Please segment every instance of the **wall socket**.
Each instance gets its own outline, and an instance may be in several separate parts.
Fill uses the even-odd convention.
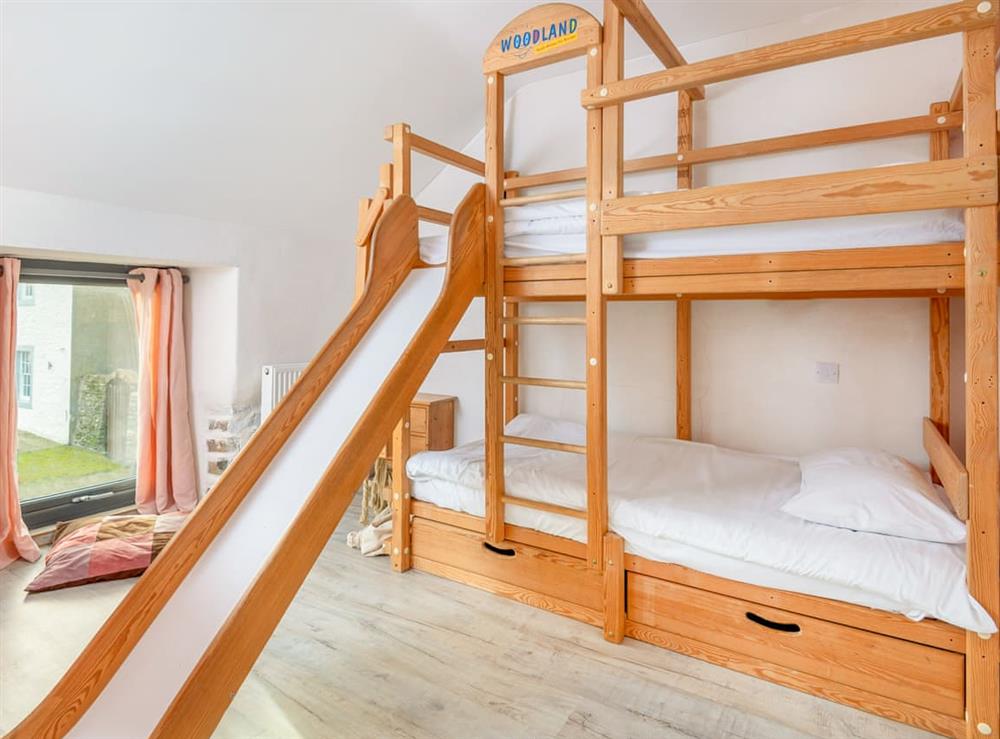
[[[839,363],[833,362],[816,362],[815,367],[815,376],[817,382],[827,384],[839,384]]]

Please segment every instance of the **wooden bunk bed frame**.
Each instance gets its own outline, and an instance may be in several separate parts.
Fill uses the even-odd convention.
[[[361,202],[357,243],[359,292],[366,282],[370,235],[386,202],[411,193],[410,158],[415,151],[484,177],[486,188],[485,340],[452,342],[450,351],[485,350],[486,517],[472,516],[411,499],[403,467],[409,455],[408,430],[402,423],[395,429],[392,564],[398,572],[413,568],[465,583],[600,627],[613,643],[628,636],[948,736],[980,737],[1000,732],[1000,640],[931,620],[912,622],[902,616],[822,598],[759,587],[625,554],[622,538],[607,529],[606,301],[635,298],[677,301],[677,438],[691,439],[691,301],[915,296],[929,301],[930,398],[923,430],[925,450],[959,517],[968,522],[968,585],[973,596],[1000,623],[1000,504],[998,498],[997,375],[997,126],[995,74],[997,10],[993,3],[970,0],[699,62],[688,64],[641,0],[605,0],[603,25],[581,8],[565,4],[545,4],[516,17],[498,34],[484,56],[486,118],[484,162],[418,136],[404,123],[385,129],[394,160],[381,168],[378,194]],[[932,103],[927,115],[699,149],[692,148],[692,107],[711,83],[953,33],[964,35],[963,67],[951,100]],[[966,242],[723,256],[646,259],[623,259],[622,237],[630,233],[930,209],[965,208]],[[577,56],[586,60],[586,166],[531,175],[504,171],[504,80],[511,74]],[[923,133],[929,136],[929,162],[692,189],[691,166],[730,159]],[[586,455],[588,497],[585,512],[510,496],[504,489],[504,447],[520,444]],[[505,258],[504,207],[583,196],[587,204],[586,249],[577,256]],[[584,389],[588,436],[581,446],[504,435],[505,422],[517,415],[520,385]],[[585,381],[522,377],[519,372],[519,333],[523,325],[580,324],[586,329]],[[624,102],[672,92],[678,93],[677,152],[631,160],[623,159],[622,118]],[[965,466],[949,447],[949,296],[965,296]],[[588,541],[582,543],[505,523],[505,506],[527,506],[586,520]],[[623,77],[623,33],[628,21],[665,67],[635,78]],[[623,197],[623,174],[675,168],[677,192]],[[586,318],[522,317],[521,302],[583,300]],[[949,132],[964,130],[962,157],[949,156]],[[447,225],[451,214],[420,206],[421,219]],[[584,187],[530,195],[525,189],[578,182]]]

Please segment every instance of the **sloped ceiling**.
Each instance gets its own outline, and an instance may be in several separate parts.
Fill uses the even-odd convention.
[[[422,134],[460,149],[482,126],[482,78],[478,67],[485,47],[506,21],[536,3],[516,2],[162,2],[156,3],[32,2],[2,3],[2,129],[2,184],[143,209],[291,230],[341,241],[353,233],[357,198],[375,188],[376,166],[390,155],[380,135],[384,124],[404,120]],[[679,45],[827,9],[840,3],[823,0],[652,0],[651,7]],[[436,164],[417,170],[415,188],[434,174]],[[630,57],[648,53],[640,41],[626,43]],[[581,4],[600,18],[602,3],[592,0]]]

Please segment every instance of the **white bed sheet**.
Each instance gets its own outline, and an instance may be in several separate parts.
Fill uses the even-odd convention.
[[[931,543],[812,524],[778,510],[799,488],[799,472],[796,460],[730,450],[711,445],[658,438],[613,434],[609,438],[609,527],[625,538],[627,551],[655,560],[674,563],[722,577],[901,613],[914,620],[929,616],[982,633],[995,633],[996,625],[965,588],[965,545]],[[414,497],[440,506],[482,516],[484,507],[484,455],[481,441],[444,452],[426,452],[413,456],[407,466]],[[512,495],[583,509],[585,500],[585,468],[582,456],[510,445],[506,447],[506,485]],[[511,505],[506,510],[507,522],[580,541],[586,540],[584,521]],[[509,424],[508,433],[573,443],[584,442],[584,428],[580,425],[524,413]]]
[[[691,229],[624,236],[624,256],[636,259],[690,256],[713,256],[737,254],[904,245],[920,245],[965,240],[962,210],[921,211],[700,229]],[[505,254],[512,257],[581,253],[585,250],[585,224],[583,199],[574,199],[505,209]],[[421,257],[426,263],[437,264],[446,260],[447,235],[436,235],[421,238]]]

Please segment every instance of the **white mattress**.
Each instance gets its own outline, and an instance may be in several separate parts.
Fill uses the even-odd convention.
[[[966,590],[965,545],[933,543],[812,524],[778,510],[800,487],[799,467],[795,460],[670,439],[613,434],[609,438],[609,527],[625,538],[627,551],[647,558],[677,564],[725,578],[901,613],[914,620],[929,616],[982,633],[993,633],[997,626]],[[407,468],[415,498],[482,517],[484,510],[484,454],[482,441],[443,452],[425,452],[410,458]],[[585,508],[585,465],[583,456],[510,445],[506,447],[506,484],[509,494],[579,509]],[[585,521],[517,506],[506,507],[507,522],[580,541],[586,541]],[[509,434],[584,444],[584,428],[580,425],[523,413],[508,426]]]
[[[904,245],[920,245],[965,240],[962,210],[921,211],[701,229],[691,229],[624,236],[624,257],[634,259],[738,254]],[[583,199],[575,199],[505,209],[506,256],[516,257],[582,253],[585,249],[585,224]],[[426,263],[437,264],[446,261],[447,235],[436,235],[421,238],[421,257]]]

